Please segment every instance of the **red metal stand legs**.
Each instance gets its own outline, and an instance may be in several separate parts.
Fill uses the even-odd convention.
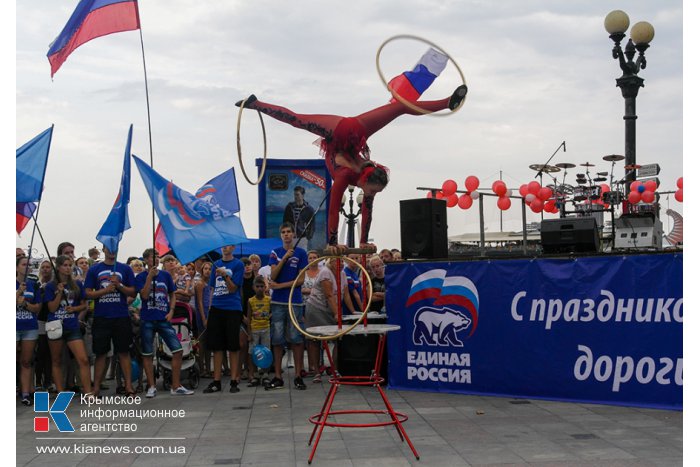
[[[355,428],[366,428],[393,425],[396,429],[401,441],[405,441],[409,446],[417,460],[421,459],[402,425],[408,418],[405,414],[395,411],[381,386],[384,380],[380,373],[380,369],[386,342],[386,334],[380,334],[375,365],[370,376],[341,376],[337,374],[327,342],[322,343],[333,369],[333,375],[329,381],[331,386],[320,412],[310,417],[309,421],[315,425],[309,440],[308,444],[314,443],[308,461],[311,464],[325,426]],[[344,385],[357,386],[372,386],[377,388],[387,410],[354,410],[332,411],[332,405],[339,388]],[[381,414],[390,416],[390,420],[367,423],[344,423],[332,422],[328,420],[330,415],[361,414]]]

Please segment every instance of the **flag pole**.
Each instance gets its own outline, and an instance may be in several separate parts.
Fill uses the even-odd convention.
[[[145,91],[147,114],[148,133],[149,145],[150,167],[154,170],[152,140],[151,119],[149,93],[148,90],[147,73],[144,44],[141,24],[140,13],[138,6],[138,1],[136,0],[136,13],[138,18],[140,41],[142,53],[142,58],[144,75]],[[155,214],[155,209],[152,205],[152,246],[154,251],[156,251],[156,237]]]
[[[135,0],[136,6],[136,13],[138,18],[140,42],[141,46],[144,76],[147,117],[148,131],[149,147],[150,165],[151,169],[154,169],[153,159],[152,136],[151,123],[150,104],[148,88],[146,63],[145,56],[145,51],[141,23],[140,14],[140,10],[138,6],[138,0]],[[156,242],[155,208],[152,203],[152,238],[153,260],[153,264],[155,264],[155,256],[157,255]],[[152,287],[153,292],[153,305],[155,305],[155,288],[156,280],[154,276]]]
[[[50,153],[50,148],[52,140],[54,124],[52,124],[51,129],[47,150],[47,154],[46,163],[45,163],[40,186],[41,192],[40,190],[39,198],[37,201],[37,206],[35,211],[32,215],[32,219],[34,220],[34,224],[30,241],[28,252],[28,257],[27,266],[25,270],[25,277],[26,277],[31,260],[31,256],[33,245],[35,233],[38,229],[37,220],[41,203],[41,197],[43,193],[43,188],[45,179],[46,171],[48,164],[48,157]],[[50,260],[50,253],[47,248],[47,253]],[[46,249],[46,245],[44,244],[44,245]],[[42,241],[43,243],[43,236]]]
[[[51,254],[45,242],[42,234],[38,226],[37,220],[35,216],[36,212],[31,215],[34,221],[35,228],[39,233],[40,238],[45,249],[47,253],[48,258],[54,272],[54,276],[58,279],[58,274],[57,267],[51,259]],[[26,271],[25,276],[26,278]],[[29,265],[29,259],[28,262]],[[31,255],[31,250],[30,253]]]

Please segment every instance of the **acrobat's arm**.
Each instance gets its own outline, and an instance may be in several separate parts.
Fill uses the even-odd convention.
[[[339,215],[342,202],[342,196],[349,185],[352,177],[356,175],[349,168],[341,167],[335,171],[333,183],[331,189],[329,206],[328,207],[328,220],[327,228],[329,245],[338,245],[338,235]]]
[[[362,203],[361,214],[362,220],[360,242],[360,244],[367,244],[368,242],[369,232],[372,220],[372,215],[374,196],[364,196]]]

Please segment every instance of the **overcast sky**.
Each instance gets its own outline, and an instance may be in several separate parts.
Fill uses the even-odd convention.
[[[399,200],[425,196],[416,186],[439,186],[450,177],[462,187],[467,175],[479,176],[482,187],[489,188],[500,172],[510,189],[535,179],[530,164],[544,163],[565,140],[568,152],[559,151],[551,162],[594,163],[593,171],[610,171],[611,165],[601,159],[606,154],[624,154],[624,102],[614,80],[622,74],[611,54],[612,43],[602,25],[606,14],[613,9],[626,10],[632,22],[651,21],[657,33],[647,53],[648,67],[639,74],[646,80],[637,100],[637,162],[660,164],[661,190],[672,190],[683,169],[683,3],[678,0],[563,1],[483,0],[459,1],[220,1],[141,1],[140,8],[150,96],[154,169],[190,192],[233,164],[238,175],[241,215],[249,238],[258,236],[257,189],[246,183],[237,167],[235,102],[254,92],[262,100],[284,105],[302,113],[326,113],[354,116],[387,102],[390,96],[381,84],[374,62],[378,47],[396,34],[413,34],[430,40],[449,52],[465,76],[470,91],[462,111],[444,118],[403,116],[368,140],[374,159],[391,168],[391,184],[377,197],[371,236],[379,247],[400,248]],[[69,18],[78,0],[35,0],[16,3],[16,148],[55,123],[39,223],[52,254],[60,241],[73,241],[77,253],[87,253],[116,196],[128,127],[134,123],[133,153],[148,161],[149,146],[142,56],[138,30],[98,38],[77,48],[51,81],[46,51]],[[150,244],[151,206],[136,167],[132,167],[131,228],[123,237],[121,254],[139,254]],[[312,135],[266,117],[268,152],[270,158],[317,158],[319,154]],[[387,78],[412,67],[427,47],[418,41],[404,40],[387,44],[379,61]],[[244,117],[242,140],[246,168],[254,173],[254,159],[262,154],[262,136],[257,118],[249,112]],[[470,210],[449,209],[449,235],[479,231],[476,203]],[[461,81],[452,63],[423,97],[430,99],[448,96]],[[489,232],[500,229],[495,199],[488,199],[485,212]],[[512,208],[504,214],[504,230],[520,229],[520,210]],[[31,223],[15,244],[26,248],[31,236]],[[662,206],[684,212],[672,196]],[[577,167],[567,175],[569,184],[585,168]],[[616,164],[615,177],[622,177],[622,163]],[[669,218],[663,217],[665,230],[670,230]],[[538,220],[540,215],[528,214],[528,221]]]

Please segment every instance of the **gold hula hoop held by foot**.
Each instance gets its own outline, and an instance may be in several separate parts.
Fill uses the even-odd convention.
[[[461,69],[454,59],[443,49],[434,43],[428,40],[418,36],[405,34],[393,36],[383,42],[379,48],[376,55],[376,69],[383,84],[386,88],[392,94],[393,98],[400,102],[405,106],[421,114],[439,117],[449,116],[457,112],[464,104],[466,98],[460,103],[458,107],[451,111],[441,113],[428,111],[421,108],[401,96],[390,87],[380,67],[380,58],[383,48],[389,43],[395,40],[402,39],[413,39],[424,43],[430,46],[446,56],[456,69],[461,79],[462,84],[466,86],[466,81]]]
[[[324,256],[318,258],[310,263],[302,269],[293,283],[289,293],[288,310],[291,322],[296,329],[303,335],[309,339],[322,341],[327,340],[334,340],[345,335],[351,331],[362,322],[370,308],[371,302],[371,296],[373,292],[371,278],[367,270],[358,262],[348,257],[338,256]],[[338,259],[351,262],[358,266],[367,279],[368,287],[367,304],[363,312],[353,324],[348,327],[342,327],[336,335],[325,336],[309,333],[300,326],[296,318],[292,302],[292,298],[296,283],[300,276],[303,276],[309,267],[323,260],[336,260]],[[338,293],[341,293],[342,289],[341,285],[337,284]],[[342,313],[340,309],[337,312]]]
[[[265,127],[261,112],[257,111],[260,121],[262,129],[264,147],[263,154],[263,160],[260,174],[256,182],[253,182],[248,176],[245,170],[243,163],[242,153],[240,139],[240,132],[242,116],[245,100],[245,98],[239,109],[237,123],[237,150],[240,167],[245,179],[252,185],[258,185],[263,180],[266,168],[267,152],[267,144]]]

